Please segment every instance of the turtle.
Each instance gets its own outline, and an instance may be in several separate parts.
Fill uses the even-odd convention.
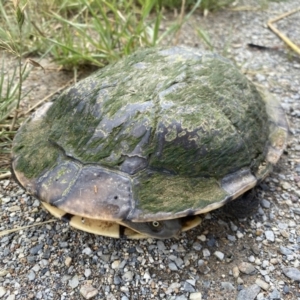
[[[256,203],[250,191],[265,179],[279,159],[287,144],[289,129],[287,118],[278,100],[263,88],[257,86],[245,77],[232,62],[216,53],[183,46],[141,49],[99,70],[62,92],[54,101],[46,103],[23,123],[14,138],[12,149],[12,170],[17,181],[28,192],[40,200],[45,208],[53,215],[68,222],[73,226],[82,230],[111,237],[150,238],[162,239],[176,237],[183,231],[191,229],[201,223],[201,215],[229,204],[231,210],[235,210],[243,199],[247,199],[241,211],[248,212],[250,203]]]

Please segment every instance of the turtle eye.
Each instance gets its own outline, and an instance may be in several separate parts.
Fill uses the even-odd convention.
[[[160,225],[160,222],[156,221],[153,221],[152,224],[152,226],[156,228],[160,227],[161,223]]]
[[[147,223],[149,224],[149,226],[153,232],[160,232],[163,228],[163,223],[158,221],[155,221]]]

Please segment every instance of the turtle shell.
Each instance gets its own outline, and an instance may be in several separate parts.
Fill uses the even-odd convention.
[[[204,213],[220,207],[252,188],[268,174],[281,155],[287,143],[288,125],[284,112],[277,100],[265,91],[259,89],[252,83],[228,60],[216,54],[185,47],[155,48],[142,50],[104,68],[66,90],[53,102],[45,104],[22,125],[14,139],[12,153],[12,166],[17,179],[26,190],[41,200],[65,212],[87,218],[112,222],[132,221],[139,222],[174,219]]]

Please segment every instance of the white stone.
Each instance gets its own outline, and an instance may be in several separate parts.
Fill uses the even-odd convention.
[[[205,235],[201,235],[196,238],[203,242],[207,241],[206,240],[206,236]]]
[[[87,247],[81,252],[84,254],[88,255],[88,256],[92,254],[94,252],[90,249],[92,248]]]
[[[83,286],[82,286],[80,290],[80,294],[86,299],[90,299],[97,295],[98,294],[98,290],[91,286],[87,285]]]
[[[66,257],[65,261],[65,265],[68,267],[70,267],[72,260],[72,258],[70,257]]]
[[[204,251],[202,251],[203,253],[204,258],[205,257],[209,257],[211,255],[209,250],[206,248],[202,250]]]
[[[118,268],[120,264],[120,260],[115,260],[112,264],[112,266],[111,264],[112,269],[117,269]]]
[[[84,276],[87,278],[91,275],[92,271],[91,273],[91,269],[85,269]]]
[[[4,287],[0,286],[0,298],[2,298],[6,293],[6,289]]]
[[[223,260],[225,255],[223,255],[225,254],[219,251],[215,251],[214,254],[219,260]]]
[[[79,280],[77,275],[76,274],[73,278],[72,277],[70,281],[69,279],[69,285],[72,289],[76,288],[79,284]]]
[[[234,278],[238,278],[240,271],[239,273],[239,269],[236,265],[234,268],[233,266],[232,273]]]
[[[237,231],[236,235],[238,239],[240,239],[244,237],[244,235],[239,231]]]
[[[202,294],[199,292],[192,292],[194,293],[190,293],[189,299],[192,300],[202,300]]]
[[[265,290],[268,290],[269,288],[269,284],[262,280],[263,279],[257,278],[255,282],[258,286]]]

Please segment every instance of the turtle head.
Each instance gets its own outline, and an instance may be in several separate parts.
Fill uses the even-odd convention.
[[[173,219],[171,220],[156,221],[146,222],[140,222],[122,221],[122,223],[133,230],[154,238],[161,239],[165,239],[175,237],[181,232],[182,228],[182,223],[180,219]]]

